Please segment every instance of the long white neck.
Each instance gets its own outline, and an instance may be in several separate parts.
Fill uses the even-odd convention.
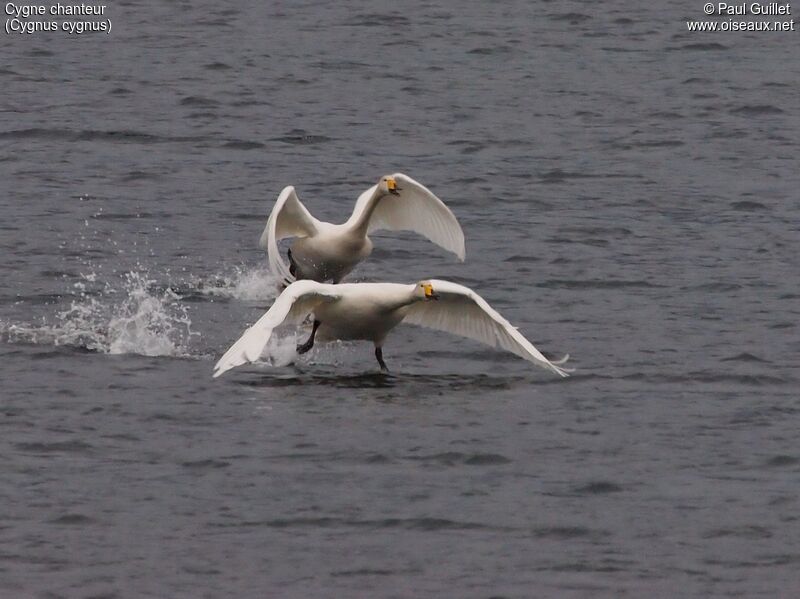
[[[408,290],[407,298],[404,305],[409,306],[425,299],[418,291],[418,285],[413,283]]]
[[[418,284],[409,285],[392,283],[376,283],[374,284],[354,284],[359,289],[366,289],[375,298],[380,298],[378,301],[391,310],[397,310],[405,308],[415,303],[424,299],[418,289]]]
[[[385,195],[376,184],[374,192],[369,197],[363,210],[351,224],[351,231],[365,237],[367,235],[370,219],[379,202]]]

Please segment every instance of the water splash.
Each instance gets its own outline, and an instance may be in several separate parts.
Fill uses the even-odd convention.
[[[158,294],[151,291],[155,281],[149,280],[139,273],[129,273],[126,277],[126,288],[128,292],[121,306],[112,316],[108,324],[108,346],[110,354],[135,353],[152,356],[167,355],[176,355],[184,353],[185,344],[193,334],[190,320],[185,307],[177,304],[178,296],[169,288]]]
[[[279,293],[278,280],[272,275],[270,271],[261,267],[253,268],[238,267],[233,275],[222,275],[206,279],[197,279],[189,281],[189,292],[178,291],[179,295],[183,296],[194,293],[202,296],[206,296],[237,299],[243,301],[261,301],[271,303]]]
[[[99,290],[88,289],[97,279],[95,274],[84,275],[82,280],[73,284],[79,298],[72,301],[68,309],[58,312],[54,318],[44,317],[39,325],[0,323],[0,334],[10,342],[77,347],[102,353],[117,354],[137,354],[149,356],[189,356],[189,339],[200,334],[192,331],[186,307],[180,304],[178,295],[169,288],[159,290],[154,281],[141,272],[130,272],[123,277],[120,290],[107,283]]]
[[[264,356],[269,358],[269,361],[272,366],[281,367],[292,364],[297,360],[298,356],[296,349],[297,343],[297,339],[296,335],[291,335],[284,337],[272,337],[269,342],[263,353]]]

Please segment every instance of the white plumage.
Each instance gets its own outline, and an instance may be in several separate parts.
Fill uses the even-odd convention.
[[[567,370],[559,366],[567,357],[555,362],[549,360],[514,327],[471,289],[448,281],[430,280],[411,285],[384,283],[327,284],[310,281],[298,281],[288,286],[275,301],[271,308],[232,345],[215,366],[215,377],[238,365],[255,361],[260,357],[275,328],[283,324],[299,324],[309,314],[313,313],[315,322],[311,338],[301,349],[306,352],[313,344],[316,332],[322,339],[367,340],[375,344],[377,358],[383,369],[382,346],[387,335],[401,321],[470,338],[493,347],[499,347],[561,376],[567,376]]]
[[[337,283],[371,253],[373,245],[367,234],[380,229],[414,231],[454,254],[463,262],[465,255],[464,235],[458,222],[448,207],[426,187],[402,173],[382,177],[378,183],[361,194],[349,219],[344,224],[334,224],[321,221],[313,217],[301,202],[293,186],[288,186],[281,192],[271,213],[260,239],[260,246],[267,250],[270,268],[275,276],[288,283],[298,279],[309,279],[322,282],[329,280]],[[290,246],[290,266],[286,265],[279,254],[278,241],[291,237],[297,238]]]

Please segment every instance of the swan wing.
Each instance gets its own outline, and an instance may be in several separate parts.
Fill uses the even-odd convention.
[[[218,377],[228,370],[248,362],[254,362],[260,357],[270,338],[274,329],[282,324],[298,324],[321,303],[338,300],[341,296],[334,286],[307,280],[293,282],[277,297],[270,309],[237,340],[216,363],[213,377]]]
[[[434,194],[424,186],[410,177],[401,173],[394,173],[394,177],[400,190],[398,195],[387,195],[381,199],[371,216],[368,231],[383,230],[409,230],[421,234],[437,245],[455,254],[463,262],[465,258],[465,245],[463,232],[456,218],[448,207]],[[374,186],[364,192],[357,200],[353,215],[354,221],[365,210],[370,198],[375,190]]]
[[[259,241],[259,246],[267,251],[270,268],[273,274],[283,280],[291,282],[295,278],[290,274],[289,269],[280,256],[277,242],[288,237],[307,237],[314,236],[318,231],[319,221],[312,216],[299,199],[293,186],[287,186],[281,192],[269,217]]]
[[[439,297],[438,301],[433,300],[417,302],[411,305],[404,319],[405,322],[462,336],[484,343],[492,347],[499,347],[508,351],[539,366],[552,371],[564,377],[568,376],[567,370],[549,360],[513,326],[481,297],[469,288],[451,282],[439,280],[430,280],[433,291]]]

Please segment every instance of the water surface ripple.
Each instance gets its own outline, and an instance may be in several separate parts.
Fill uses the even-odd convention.
[[[115,28],[107,38],[43,34],[2,37],[0,115],[0,249],[0,435],[4,466],[0,497],[0,594],[4,597],[464,597],[675,597],[791,597],[800,587],[798,344],[799,67],[797,33],[688,34],[684,20],[702,17],[700,3],[634,4],[536,1],[433,3],[403,2],[167,3],[146,0],[108,6]],[[384,350],[392,375],[378,374],[368,345],[333,344],[293,362],[291,335],[274,344],[275,360],[210,379],[214,359],[271,303],[276,291],[256,242],[280,188],[293,183],[315,216],[343,221],[359,193],[385,172],[404,171],[429,186],[453,208],[465,230],[468,260],[462,265],[420,237],[401,233],[376,234],[374,258],[357,269],[353,280],[451,279],[474,287],[547,353],[571,353],[575,376],[559,381],[519,360],[467,341],[410,327],[397,330]]]

